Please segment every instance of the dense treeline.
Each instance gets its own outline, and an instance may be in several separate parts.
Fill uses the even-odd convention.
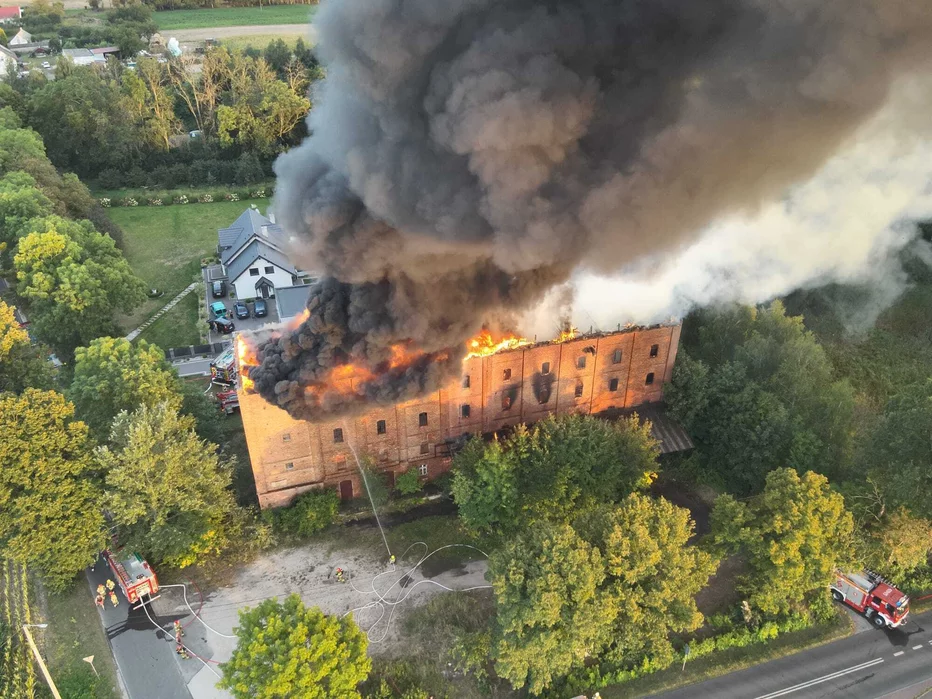
[[[194,71],[194,57],[184,56],[162,63],[153,58],[140,57],[133,70],[112,59],[103,67],[79,67],[60,59],[53,82],[36,72],[11,80],[12,91],[3,94],[0,105],[11,107],[24,122],[42,135],[53,163],[105,188],[226,184],[245,185],[269,179],[274,156],[305,134],[304,117],[310,108],[309,83],[322,75],[313,53],[301,41],[294,52],[279,39],[258,56],[253,52],[231,52],[221,47],[210,49]]]

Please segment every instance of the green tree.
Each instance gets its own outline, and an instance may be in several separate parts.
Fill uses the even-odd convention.
[[[693,314],[683,332],[683,348],[674,371],[673,381],[664,394],[674,414],[683,422],[695,440],[702,469],[718,477],[719,482],[733,492],[748,494],[760,491],[767,473],[775,468],[789,465],[801,471],[817,468],[834,476],[840,473],[850,458],[854,401],[853,392],[847,382],[836,380],[829,358],[810,332],[805,330],[801,317],[789,317],[778,301],[765,308],[737,307]]]
[[[59,393],[29,388],[20,395],[0,394],[0,486],[0,548],[2,555],[38,571],[51,589],[62,589],[78,572],[91,563],[106,543],[103,517],[100,508],[100,494],[90,477],[93,470],[93,458],[88,446],[86,425],[73,419],[74,409]]]
[[[886,577],[900,578],[927,564],[932,547],[932,522],[926,519],[915,517],[907,508],[898,508],[891,513],[882,517],[867,531],[867,535],[861,542],[863,550],[862,556],[869,568],[881,571]]]
[[[371,660],[366,656],[367,640],[351,618],[325,616],[318,608],[307,608],[296,594],[292,594],[282,602],[273,599],[265,600],[256,607],[239,613],[240,623],[235,630],[238,642],[230,660],[222,665],[223,677],[217,687],[228,690],[237,699],[277,699],[281,697],[299,696],[303,699],[329,699],[335,697],[358,697],[357,685],[366,679],[371,668]]]
[[[14,260],[20,295],[30,300],[37,334],[65,358],[70,358],[75,348],[103,335],[115,334],[113,315],[116,310],[129,311],[144,299],[144,284],[136,277],[110,237],[100,235],[88,221],[75,222],[53,216],[32,221],[28,227],[31,232],[20,240]]]
[[[27,332],[21,328],[15,317],[14,308],[0,300],[0,392],[8,392],[19,393],[28,387],[46,389],[52,388],[54,384],[54,370],[44,356],[40,347],[32,344]]]
[[[5,245],[3,260],[5,268],[12,259],[12,252],[18,240],[19,234],[23,232],[27,222],[33,219],[50,215],[54,212],[54,205],[37,186],[35,179],[26,172],[13,171],[5,174],[0,179],[0,243]]]
[[[271,42],[267,45],[263,54],[266,61],[272,69],[281,74],[286,66],[292,59],[292,51],[284,41],[280,38]]]
[[[119,527],[121,541],[127,546],[179,568],[198,562],[207,556],[217,554],[228,544],[232,527],[238,527],[236,506],[230,488],[230,464],[219,460],[215,446],[199,439],[194,431],[194,418],[179,415],[176,405],[162,403],[154,407],[144,405],[133,413],[123,412],[114,421],[109,446],[99,447],[96,453],[97,463],[106,475],[106,502]]]
[[[820,474],[807,472],[802,476],[792,469],[782,468],[768,474],[763,493],[747,501],[739,501],[727,494],[717,498],[711,517],[714,542],[725,551],[742,553],[748,560],[751,571],[741,586],[753,606],[769,614],[785,613],[802,603],[807,596],[824,593],[837,567],[848,562],[851,557],[853,517],[846,509],[843,497],[830,489],[828,480]]]
[[[102,439],[109,435],[114,418],[122,411],[131,411],[143,405],[153,407],[164,402],[171,402],[177,407],[181,402],[181,382],[166,361],[161,349],[145,341],[131,342],[123,338],[103,337],[93,341],[86,347],[76,349],[74,375],[69,395],[79,414],[91,428],[92,433]]]
[[[703,618],[695,603],[695,595],[706,586],[719,563],[710,554],[688,543],[695,530],[688,509],[678,507],[663,499],[631,494],[618,507],[604,507],[586,513],[576,525],[584,539],[601,551],[606,571],[605,586],[619,606],[608,655],[612,661],[627,667],[637,667],[646,657],[661,667],[673,661],[674,651],[669,639],[671,634],[694,631],[702,624]]]
[[[494,442],[486,447],[479,439],[473,440],[454,460],[453,494],[465,523],[473,529],[506,533],[520,529],[529,523],[544,520],[568,522],[589,505],[600,502],[616,502],[637,489],[648,487],[656,475],[659,444],[651,437],[649,427],[634,417],[611,422],[587,416],[571,415],[542,421],[530,429],[520,425],[504,443]]]
[[[611,629],[618,612],[617,602],[610,593],[601,589],[606,573],[601,553],[581,538],[569,525],[544,523],[531,528],[489,558],[489,573],[497,608],[493,646],[496,672],[516,688],[527,686],[531,693],[538,694],[574,666],[578,666],[590,655],[595,655],[609,642]]]

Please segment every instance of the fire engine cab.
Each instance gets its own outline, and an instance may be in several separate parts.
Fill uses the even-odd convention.
[[[231,347],[225,351],[212,361],[210,366],[212,382],[231,386],[235,384],[237,380],[237,376],[236,359],[234,349]]]
[[[120,552],[105,550],[103,556],[114,575],[121,589],[130,603],[144,603],[150,600],[159,591],[159,583],[155,572],[144,559],[134,553],[124,555]]]
[[[909,598],[889,582],[870,570],[859,573],[845,573],[837,571],[831,589],[834,599],[845,603],[865,615],[878,628],[897,628],[906,621],[909,611]]]

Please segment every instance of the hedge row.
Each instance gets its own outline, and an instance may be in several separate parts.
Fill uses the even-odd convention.
[[[183,194],[172,196],[161,196],[157,194],[146,196],[131,196],[111,198],[105,197],[99,199],[99,204],[105,208],[117,207],[160,206],[195,204],[200,203],[204,204],[225,201],[240,201],[252,199],[263,199],[271,196],[273,190],[268,187],[254,190],[247,189],[234,191],[194,194],[190,196]]]

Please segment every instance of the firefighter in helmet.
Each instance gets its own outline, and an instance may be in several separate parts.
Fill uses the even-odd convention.
[[[97,594],[95,598],[95,604],[102,609],[104,608],[104,599],[105,599],[103,594]]]
[[[106,594],[106,589],[104,585],[103,584],[99,584],[96,589],[98,595],[101,596],[105,596]]]
[[[111,591],[109,594],[109,598],[114,608],[115,607],[119,606],[119,601],[117,596],[115,592]]]
[[[338,567],[335,572],[336,578],[338,582],[345,582],[345,577],[343,569]]]
[[[184,629],[180,621],[181,620],[175,620],[173,624],[173,628],[176,639],[180,639],[181,637],[185,635]]]
[[[112,580],[108,578],[106,582],[106,587],[108,591],[113,592],[115,588],[115,584]]]
[[[187,659],[189,656],[186,649],[182,643],[179,640],[176,644],[175,652],[183,659]]]

